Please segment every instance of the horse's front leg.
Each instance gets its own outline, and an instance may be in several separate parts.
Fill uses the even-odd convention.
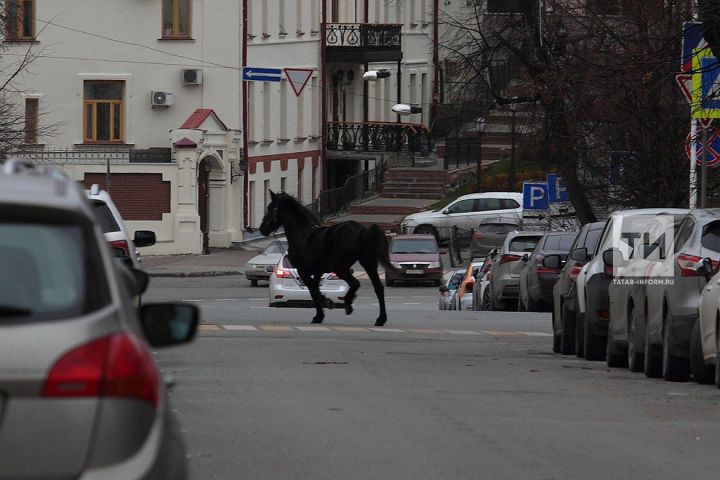
[[[307,287],[311,295],[316,310],[316,314],[311,323],[322,323],[324,319],[323,304],[323,297],[319,288],[319,277],[316,277],[310,274],[298,272],[302,280]]]
[[[340,279],[344,281],[349,285],[349,289],[344,298],[344,303],[346,315],[350,315],[353,311],[352,304],[355,297],[356,297],[356,293],[360,286],[360,282],[353,276],[349,269],[343,269],[341,268],[334,272]]]

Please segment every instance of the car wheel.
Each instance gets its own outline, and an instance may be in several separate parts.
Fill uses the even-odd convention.
[[[561,353],[565,355],[571,355],[575,353],[576,332],[575,323],[575,317],[574,312],[570,312],[565,302],[562,302],[560,310],[561,338]]]
[[[587,316],[585,316],[584,329],[583,333],[584,355],[585,359],[593,361],[600,361],[605,359],[606,349],[606,337],[597,335],[592,332],[588,325]]]
[[[252,279],[250,280],[251,286],[255,287],[258,286],[258,280],[256,279]]]
[[[651,345],[649,335],[649,330],[646,323],[645,334],[645,348],[643,358],[643,370],[646,377],[651,378],[660,378],[662,375],[662,352],[658,347]]]
[[[490,309],[490,301],[489,290],[486,286],[486,288],[483,293],[483,297],[481,301],[480,309],[483,311],[489,311]]]
[[[437,287],[441,286],[442,285],[442,281],[441,279],[437,279],[433,281],[433,285]]]
[[[699,318],[692,331],[690,345],[690,353],[689,351],[691,370],[695,381],[701,384],[709,384],[713,383],[715,377],[714,366],[707,365],[704,360],[704,357],[702,349],[702,341],[700,329]]]
[[[615,343],[614,336],[610,327],[608,330],[608,334],[606,338],[606,362],[608,367],[613,368],[622,368],[627,367],[627,356],[618,351],[617,345]]]
[[[575,317],[575,353],[576,357],[580,358],[584,358],[584,315],[576,312]]]
[[[638,343],[637,321],[636,316],[638,312],[637,308],[632,307],[629,313],[628,338],[628,349],[627,353],[628,361],[628,368],[633,372],[639,372],[643,371],[644,363],[644,359],[643,352],[638,351],[637,347]]]
[[[672,354],[670,351],[670,328],[671,316],[669,308],[665,315],[663,335],[662,364],[662,376],[666,381],[679,382],[684,382],[689,379],[690,369],[689,360]]]

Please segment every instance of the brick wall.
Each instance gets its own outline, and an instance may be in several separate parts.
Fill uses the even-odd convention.
[[[146,173],[131,174],[119,173],[111,175],[111,196],[123,219],[127,221],[148,220],[162,220],[162,213],[170,213],[170,191],[171,187],[170,182],[162,180],[162,174]],[[96,183],[105,189],[105,173],[86,173],[83,182],[84,187],[89,189],[92,184]]]

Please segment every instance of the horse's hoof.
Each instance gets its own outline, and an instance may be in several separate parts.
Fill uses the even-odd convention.
[[[376,320],[375,326],[384,326],[387,320],[388,319],[380,319],[380,318]]]
[[[314,317],[311,323],[315,324],[319,324],[323,322],[324,318],[322,318]]]
[[[352,305],[345,305],[345,311],[346,315],[349,315],[353,313],[353,309]]]

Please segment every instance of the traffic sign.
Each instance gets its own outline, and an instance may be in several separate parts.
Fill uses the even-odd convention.
[[[546,210],[549,208],[548,195],[548,187],[547,183],[527,183],[523,183],[523,208],[527,210]]]
[[[242,77],[243,81],[251,81],[274,82],[281,82],[282,69],[276,68],[243,67],[243,75]]]
[[[691,106],[693,101],[692,98],[692,74],[686,74],[678,74],[675,76],[676,82],[687,101]],[[699,119],[700,124],[704,127],[709,126],[712,122],[712,118],[703,118]]]
[[[703,24],[700,22],[684,22],[683,25],[682,46],[681,65],[681,71],[687,73],[691,72],[693,69],[692,60],[693,62],[693,51],[696,49],[705,47],[707,45],[704,39],[704,33]]]
[[[569,195],[565,187],[565,185],[560,176],[556,174],[547,174],[548,198],[549,203],[560,203],[569,201]]]
[[[311,77],[314,70],[310,68],[306,69],[290,68],[284,68],[284,71],[287,78],[296,95],[299,96],[302,91]]]
[[[720,118],[720,64],[714,56],[709,48],[694,49],[693,61],[692,85],[694,86],[691,90],[692,97],[691,112],[693,118]]]
[[[720,163],[720,132],[716,129],[708,126],[707,141],[708,147],[707,162],[707,166],[711,167]],[[703,154],[702,134],[698,133],[694,139],[688,134],[685,146],[685,152],[689,159],[691,158],[691,146],[693,139],[696,145],[696,165],[702,166]]]

